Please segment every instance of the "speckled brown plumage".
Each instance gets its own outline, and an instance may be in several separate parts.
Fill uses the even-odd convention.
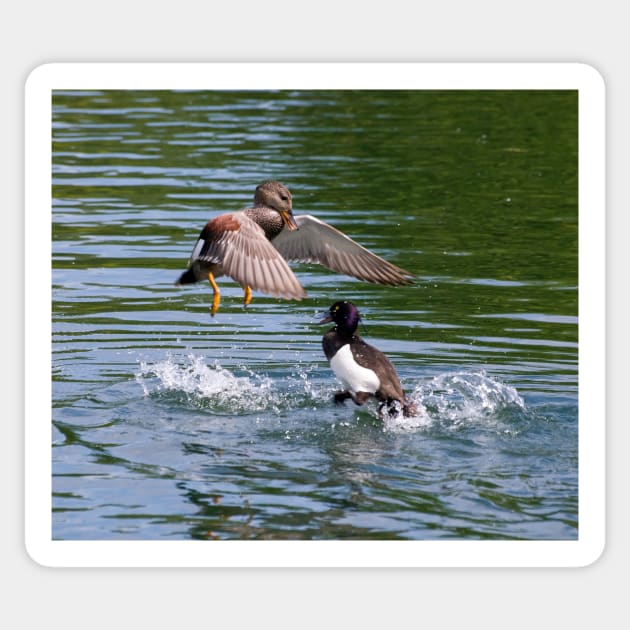
[[[176,284],[188,284],[208,279],[214,290],[213,315],[218,308],[219,289],[213,279],[225,274],[237,281],[245,290],[245,304],[249,303],[252,289],[287,299],[302,299],[306,293],[286,261],[318,263],[334,271],[352,276],[368,282],[393,285],[411,284],[412,275],[370,252],[333,227],[310,215],[293,216],[291,192],[282,184],[271,179],[256,187],[253,206],[237,212],[220,215],[209,221],[201,232],[190,258],[188,270],[181,275]]]

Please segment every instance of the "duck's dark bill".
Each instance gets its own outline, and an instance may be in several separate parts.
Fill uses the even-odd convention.
[[[327,316],[322,319],[317,323],[322,324],[328,323],[333,321],[333,319],[331,315],[329,313]]]

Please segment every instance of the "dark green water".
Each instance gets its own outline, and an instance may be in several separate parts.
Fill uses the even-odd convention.
[[[410,91],[394,92],[92,92],[57,92],[53,98],[53,538],[74,539],[578,539],[578,313],[577,92]],[[221,277],[223,302],[216,318],[209,318],[210,286],[174,287],[202,226],[211,216],[250,205],[256,184],[267,178],[280,179],[292,190],[295,214],[310,213],[336,226],[378,254],[418,275],[414,286],[393,288],[370,285],[308,265],[294,266],[309,298],[289,303],[257,293],[245,312],[240,286]],[[389,355],[419,410],[417,417],[378,421],[375,407],[334,406],[331,398],[338,385],[322,353],[318,315],[338,299],[351,299],[362,309],[366,327],[360,334]]]

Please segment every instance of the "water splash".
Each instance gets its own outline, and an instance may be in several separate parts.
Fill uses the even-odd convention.
[[[457,429],[464,426],[481,425],[507,433],[519,432],[501,421],[504,412],[516,410],[523,413],[526,409],[525,403],[514,387],[489,377],[483,372],[452,372],[438,375],[427,381],[417,384],[408,397],[416,404],[417,410],[413,417],[406,418],[400,413],[385,420],[385,428],[396,430],[404,430],[439,426],[450,429]]]
[[[295,376],[284,379],[281,387],[269,376],[258,374],[242,366],[243,376],[238,376],[221,366],[218,360],[208,365],[204,357],[191,354],[187,356],[188,363],[180,364],[170,354],[165,360],[152,364],[142,362],[135,378],[142,388],[145,396],[169,394],[173,397],[184,397],[186,403],[197,408],[207,409],[216,413],[239,414],[266,411],[278,413],[284,410],[312,405],[317,401],[323,400],[323,396],[310,382],[307,372],[300,369]]]
[[[327,378],[321,386],[315,374],[317,367],[294,366],[293,373],[287,374],[283,370],[281,378],[273,378],[241,366],[239,375],[221,366],[218,360],[208,364],[205,357],[188,354],[185,362],[168,355],[165,360],[150,364],[142,362],[135,378],[142,388],[145,396],[160,397],[215,414],[224,415],[263,413],[279,415],[299,409],[323,412],[328,419],[335,406],[332,401],[335,385]],[[489,428],[499,432],[516,434],[518,430],[505,420],[520,415],[513,412],[526,411],[524,402],[515,388],[488,376],[483,372],[449,372],[418,383],[413,388],[407,387],[410,400],[415,403],[416,411],[413,416],[405,417],[400,408],[396,414],[383,418],[383,431],[425,430],[439,428],[449,431],[471,426]],[[355,412],[378,416],[378,406],[374,400]],[[335,423],[342,409],[335,412]],[[348,419],[352,418],[352,411],[348,408]]]
[[[139,372],[136,376],[136,380],[143,388],[145,396],[167,392],[174,394],[184,394],[187,401],[197,407],[204,407],[233,412],[245,412],[267,407],[272,399],[271,388],[272,384],[271,379],[265,377],[237,376],[228,370],[221,367],[218,361],[208,365],[203,357],[189,354],[187,364],[180,364],[169,355],[166,360],[151,364],[141,363]]]

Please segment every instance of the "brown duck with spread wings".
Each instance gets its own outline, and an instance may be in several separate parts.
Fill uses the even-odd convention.
[[[271,180],[262,183],[256,188],[253,206],[236,212],[223,214],[211,219],[202,230],[190,257],[187,271],[181,275],[176,284],[187,284],[208,280],[214,291],[211,315],[216,314],[220,303],[220,290],[214,278],[227,274],[244,288],[244,305],[248,305],[252,298],[252,289],[283,298],[299,300],[306,296],[304,289],[287,263],[287,261],[317,263],[337,272],[352,276],[364,281],[387,285],[401,285],[412,284],[412,274],[388,262],[372,253],[335,228],[310,215],[293,216],[292,195],[282,183]]]

